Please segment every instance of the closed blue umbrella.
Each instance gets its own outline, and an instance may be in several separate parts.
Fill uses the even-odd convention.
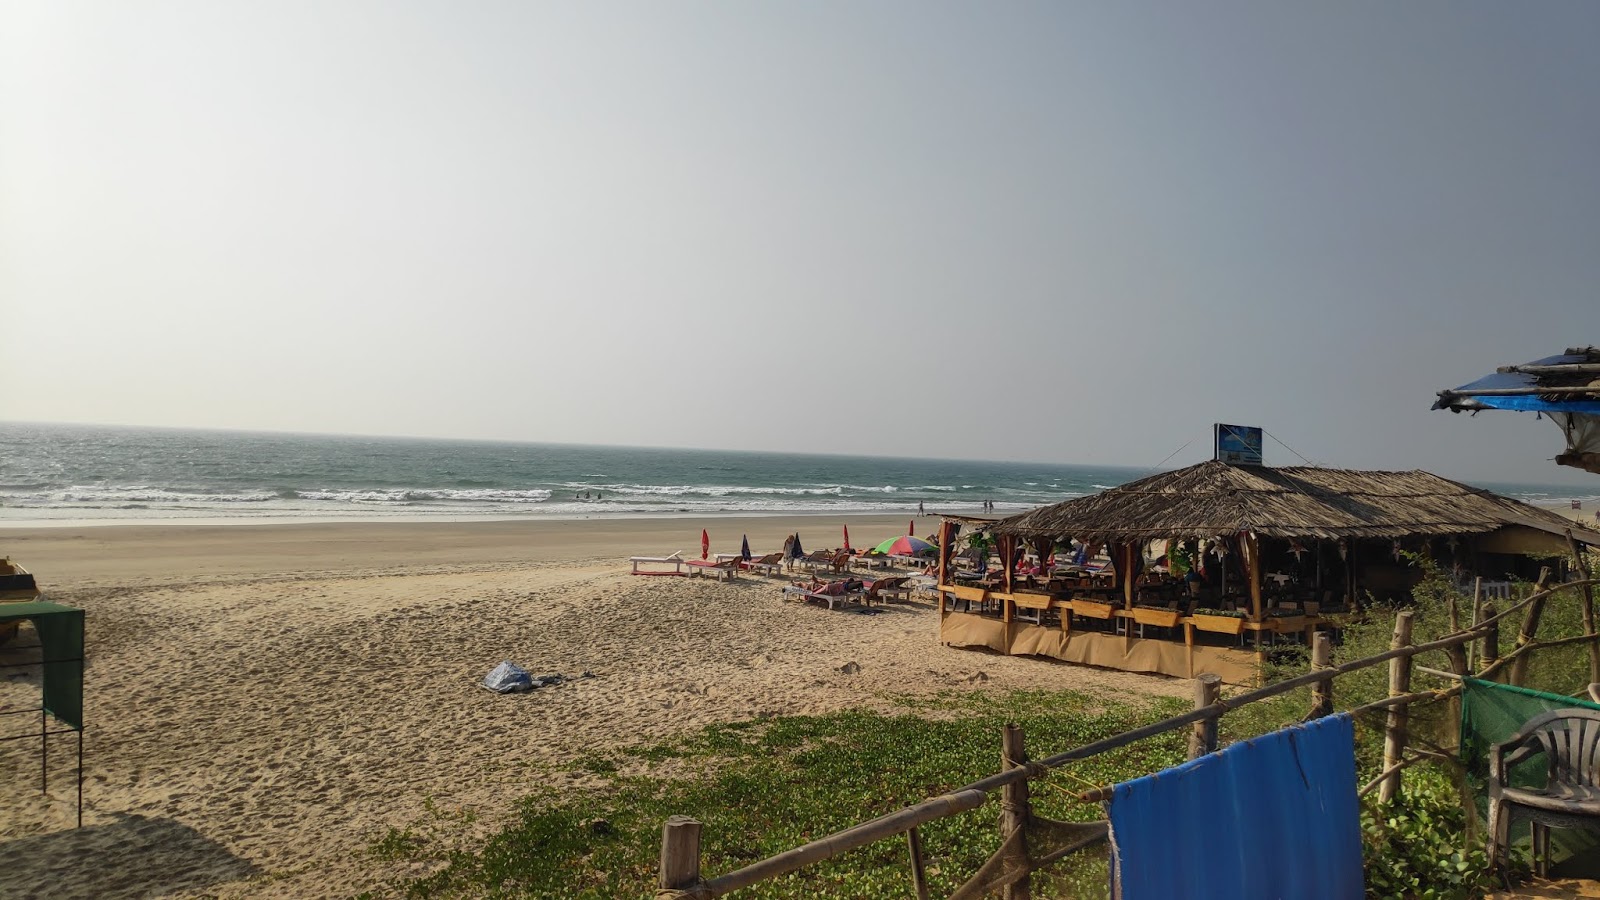
[[[742,537],[741,556],[743,560],[748,561],[752,560],[752,554],[749,545],[747,535]]]

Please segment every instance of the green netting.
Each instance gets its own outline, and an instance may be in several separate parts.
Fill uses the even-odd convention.
[[[32,620],[41,644],[43,707],[58,720],[77,729],[82,729],[83,638],[84,610],[46,602],[0,603],[0,622],[24,619]]]
[[[1600,710],[1599,704],[1566,696],[1468,678],[1462,694],[1461,757],[1479,802],[1480,812],[1486,816],[1487,798],[1488,756],[1490,747],[1514,736],[1527,721],[1542,713],[1558,709],[1577,708]],[[1569,829],[1552,830],[1552,858],[1556,862],[1600,845],[1600,835]],[[1511,785],[1521,787],[1543,787],[1546,779],[1546,759],[1541,753],[1512,768],[1509,774]],[[1513,843],[1528,844],[1528,825],[1520,822],[1513,831]]]

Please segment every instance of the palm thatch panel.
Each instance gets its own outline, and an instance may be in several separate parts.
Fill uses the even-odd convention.
[[[1420,470],[1396,472],[1303,467],[1242,467],[1213,461],[1141,479],[1104,492],[1029,511],[997,522],[994,532],[1022,537],[1117,542],[1166,538],[1205,539],[1247,531],[1266,537],[1318,539],[1422,537],[1485,534],[1512,524],[1563,535],[1570,528],[1579,541],[1600,546],[1600,535],[1552,512]]]

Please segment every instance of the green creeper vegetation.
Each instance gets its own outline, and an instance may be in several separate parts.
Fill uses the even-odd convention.
[[[440,868],[432,875],[393,886],[410,897],[501,896],[582,898],[651,897],[662,822],[670,815],[688,815],[703,821],[703,869],[708,876],[734,869],[832,832],[974,781],[998,770],[1001,725],[1020,723],[1035,755],[1065,749],[1182,711],[1184,704],[1164,699],[1138,707],[1071,692],[1016,692],[998,695],[946,695],[909,703],[903,715],[850,711],[821,716],[785,717],[714,726],[679,742],[631,748],[612,758],[589,755],[572,768],[603,779],[604,787],[572,797],[543,792],[522,800],[519,821],[475,846],[453,846],[448,821],[391,832],[371,848],[381,858],[435,863]],[[902,838],[885,840],[751,890],[746,897],[902,898],[912,895],[906,843]],[[1075,801],[1075,792],[1171,766],[1184,758],[1186,731],[1077,764],[1033,787],[1035,811],[1064,821],[1100,819],[1099,807]],[[948,894],[999,847],[995,803],[923,826],[921,832],[932,887]],[[1038,896],[1104,896],[1107,861],[1103,850],[1087,852],[1035,879]],[[654,767],[671,763],[673,778],[651,773]]]

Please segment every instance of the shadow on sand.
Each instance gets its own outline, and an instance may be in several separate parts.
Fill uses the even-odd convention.
[[[257,868],[188,826],[171,820],[122,814],[112,823],[30,836],[0,843],[0,895],[10,898],[81,897],[114,898],[149,898],[187,891],[202,892],[211,885],[253,877],[258,873]]]

